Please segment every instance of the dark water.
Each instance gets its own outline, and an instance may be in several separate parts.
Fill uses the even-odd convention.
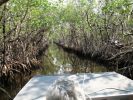
[[[63,50],[55,45],[51,45],[46,52],[46,53],[43,58],[43,66],[44,66],[43,70],[41,69],[42,70],[37,70],[32,72],[32,75],[24,76],[24,78],[19,78],[21,77],[16,78],[17,82],[18,83],[11,84],[5,87],[4,87],[9,93],[13,98],[21,89],[29,80],[32,77],[36,75],[41,75],[39,74],[48,75],[62,74],[67,73],[85,73],[100,72],[104,72],[108,70],[103,66],[97,64],[91,61],[87,60],[83,60],[79,58],[75,55],[71,53],[72,54],[63,51]],[[4,93],[0,92],[0,100],[9,100],[9,98]]]

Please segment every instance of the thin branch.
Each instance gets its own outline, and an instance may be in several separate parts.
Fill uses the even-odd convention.
[[[112,60],[122,55],[124,55],[128,53],[132,53],[133,52],[132,48],[131,50],[129,50],[122,52],[118,53],[112,57],[107,60]]]
[[[1,87],[0,86],[0,91],[4,92],[8,97],[12,100],[12,99],[10,95],[6,90]]]

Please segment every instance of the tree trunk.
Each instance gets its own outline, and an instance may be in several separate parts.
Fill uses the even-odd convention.
[[[10,0],[0,0],[0,6],[8,1]]]

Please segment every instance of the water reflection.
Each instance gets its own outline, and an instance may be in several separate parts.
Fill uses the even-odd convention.
[[[104,72],[108,70],[104,67],[105,66],[99,65],[91,61],[79,58],[75,55],[76,54],[64,52],[62,48],[57,47],[56,45],[52,45],[49,49],[44,57],[44,61],[43,64],[45,67],[43,71],[42,70],[41,74],[57,74],[72,73],[86,73],[91,72],[89,73],[96,72]]]
[[[34,71],[33,70],[32,75],[28,76],[24,76],[22,79],[19,77],[17,78],[18,82],[17,82],[12,85],[11,83],[9,87],[5,87],[7,91],[11,94],[12,97],[14,97],[32,76],[40,74],[47,75],[51,75],[69,73],[86,73],[90,72],[88,73],[97,72],[103,72],[108,70],[103,66],[97,64],[93,62],[88,60],[84,60],[79,58],[75,55],[73,53],[69,53],[62,51],[64,50],[55,45],[51,45],[46,52],[43,58],[42,57],[43,61],[42,64],[44,67],[43,69]],[[8,97],[2,93],[0,93],[0,100],[8,100]]]
[[[13,81],[12,83],[8,83],[4,86],[0,85],[0,87],[4,88],[11,96],[12,98],[16,96],[16,95],[22,88],[29,80],[32,76],[30,74],[28,77],[24,75],[22,76],[16,76],[16,77]],[[9,98],[6,94],[1,91],[0,92],[0,100],[9,100]]]

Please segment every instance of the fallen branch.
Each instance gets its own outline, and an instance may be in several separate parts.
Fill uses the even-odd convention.
[[[8,97],[12,100],[12,99],[10,95],[6,90],[1,87],[0,86],[0,91],[4,92]]]
[[[133,51],[133,49],[130,50],[129,50],[122,52],[118,53],[112,57],[107,60],[112,60],[122,55],[129,54],[127,53],[132,53]]]

